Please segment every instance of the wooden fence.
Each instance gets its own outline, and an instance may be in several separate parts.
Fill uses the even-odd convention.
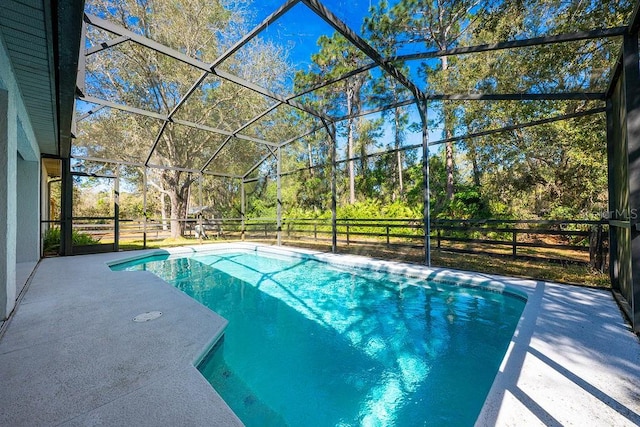
[[[434,220],[431,224],[431,249],[453,252],[487,254],[523,259],[545,260],[550,262],[590,264],[599,269],[605,268],[608,245],[608,223],[604,221],[556,220]],[[365,244],[420,248],[424,248],[424,233],[422,221],[417,219],[337,219],[338,245]],[[312,240],[318,242],[331,242],[331,220],[285,219],[282,225],[282,235],[284,240]],[[270,219],[247,220],[245,227],[245,238],[275,238],[277,230],[276,222]]]
[[[471,219],[467,220],[433,220],[431,224],[431,240],[432,250],[466,253],[479,253],[523,259],[540,259],[552,262],[573,263],[590,263],[596,268],[602,269],[606,263],[608,243],[608,221],[556,220],[521,220]],[[422,221],[418,219],[337,219],[337,245],[380,245],[419,248],[424,248],[424,231]],[[282,224],[282,238],[286,241],[332,242],[331,219],[283,219]],[[204,229],[209,238],[239,239],[243,236],[242,221],[236,218],[227,219],[203,220]],[[271,218],[255,218],[244,221],[244,238],[256,240],[266,239],[271,240],[277,237],[277,222]],[[120,221],[120,240],[140,238],[144,229],[144,222],[140,220]],[[148,240],[164,239],[169,236],[168,221],[147,221],[146,230]],[[74,228],[93,235],[104,234],[111,224],[78,224]],[[195,230],[199,220],[184,220],[187,236],[195,237]]]

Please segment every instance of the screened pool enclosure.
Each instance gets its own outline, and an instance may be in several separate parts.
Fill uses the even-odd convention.
[[[126,17],[90,6],[85,13],[78,75],[74,143],[57,158],[47,159],[51,176],[60,175],[60,182],[49,181],[49,192],[60,192],[60,207],[51,206],[50,223],[60,223],[61,235],[60,255],[70,255],[87,251],[73,242],[73,230],[84,224],[101,224],[109,250],[118,250],[121,233],[138,233],[145,243],[153,233],[176,237],[187,234],[201,238],[222,233],[224,221],[243,238],[248,228],[250,207],[263,201],[265,184],[272,183],[275,217],[271,219],[278,244],[283,236],[283,192],[289,191],[290,177],[303,175],[307,184],[317,186],[318,200],[308,202],[328,207],[333,215],[326,231],[336,252],[337,207],[341,199],[353,198],[353,170],[366,171],[368,161],[385,161],[396,165],[397,188],[402,191],[407,159],[421,161],[423,219],[415,226],[419,242],[424,248],[424,262],[430,266],[431,237],[429,156],[437,147],[560,121],[587,120],[606,122],[609,169],[610,259],[612,284],[636,331],[640,329],[640,230],[635,212],[640,205],[640,90],[638,48],[639,19],[637,5],[625,25],[586,29],[576,18],[576,27],[546,34],[518,34],[486,44],[462,46],[451,44],[435,50],[425,50],[424,43],[414,43],[398,51],[364,29],[357,30],[348,5],[332,12],[319,0],[288,1],[257,19],[258,24],[245,33],[239,26],[207,46],[198,43],[198,15],[175,14],[174,25],[182,25],[182,40],[146,23],[142,17]],[[485,103],[527,103],[535,113],[526,120],[488,118],[483,126],[447,134],[442,131],[442,111]],[[528,62],[529,75],[515,75],[498,82],[490,68],[465,69],[465,61],[499,63],[501,53],[522,54],[522,62]],[[77,214],[78,194],[89,187],[106,196],[95,215]],[[385,143],[356,150],[351,141],[354,131],[365,136],[375,121]],[[542,70],[530,59],[549,53],[556,45],[576,54],[573,62],[546,61]],[[127,192],[143,192],[143,204],[126,215],[125,223],[118,197]],[[318,51],[334,45],[341,58],[340,67],[320,61]],[[394,121],[400,117],[414,124],[402,139],[394,135]],[[598,55],[607,59],[608,67],[595,70],[589,59]],[[465,74],[476,78],[472,86],[450,76]],[[542,82],[531,88],[526,83],[533,74]]]

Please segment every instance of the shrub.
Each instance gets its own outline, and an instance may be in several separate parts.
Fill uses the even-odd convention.
[[[45,233],[43,241],[43,249],[45,253],[56,251],[60,248],[61,235],[59,227],[53,227],[48,229]],[[90,245],[99,243],[99,240],[86,233],[81,233],[73,229],[72,236],[73,245],[77,246],[86,245]]]
[[[56,227],[57,228],[49,228],[45,233],[43,243],[43,248],[45,253],[58,250],[60,243],[60,229]]]

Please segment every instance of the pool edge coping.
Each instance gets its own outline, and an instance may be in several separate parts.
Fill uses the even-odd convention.
[[[110,269],[114,266],[155,256],[165,256],[169,259],[191,257],[204,254],[227,253],[235,251],[280,255],[302,259],[310,259],[329,265],[333,265],[344,268],[353,267],[371,271],[396,274],[411,278],[422,279],[448,285],[483,289],[487,291],[506,295],[520,300],[524,302],[523,310],[514,330],[514,335],[516,334],[527,306],[529,295],[525,292],[511,285],[504,283],[499,277],[486,275],[482,278],[478,277],[479,273],[467,272],[437,267],[430,267],[394,261],[382,260],[356,255],[335,254],[301,248],[276,246],[259,243],[242,242],[220,243],[197,246],[178,247],[148,250],[144,253],[105,262]],[[226,324],[218,334],[205,345],[201,354],[194,359],[193,366],[201,375],[198,367],[224,335]],[[513,335],[500,362],[499,369],[505,363],[513,344]],[[494,378],[477,418],[479,418],[493,387]],[[436,271],[436,277],[429,276]],[[438,277],[439,273],[445,277]],[[208,309],[219,315],[214,310]]]
[[[169,259],[200,254],[240,250],[270,254],[293,256],[300,258],[312,259],[322,263],[344,267],[355,267],[377,272],[384,272],[396,274],[412,278],[432,280],[439,283],[457,286],[479,287],[495,292],[512,296],[527,301],[528,293],[511,284],[504,282],[512,278],[438,267],[433,267],[397,261],[382,260],[358,255],[334,254],[294,247],[275,246],[258,243],[240,242],[242,243],[223,243],[175,248],[155,249],[145,253],[107,262],[108,267],[143,259],[147,257],[162,255],[168,255]],[[437,273],[435,277],[424,277],[433,273]],[[378,264],[373,266],[372,262]],[[527,279],[516,279],[522,281]]]

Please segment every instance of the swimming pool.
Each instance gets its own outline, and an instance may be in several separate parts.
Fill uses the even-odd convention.
[[[182,258],[153,257],[113,266],[118,270],[149,270],[226,318],[229,322],[223,338],[202,362],[198,368],[246,425],[342,425],[472,425],[479,413],[525,304],[521,297],[477,288],[463,287],[350,267],[333,266],[310,259],[259,255],[254,252],[204,253]]]

